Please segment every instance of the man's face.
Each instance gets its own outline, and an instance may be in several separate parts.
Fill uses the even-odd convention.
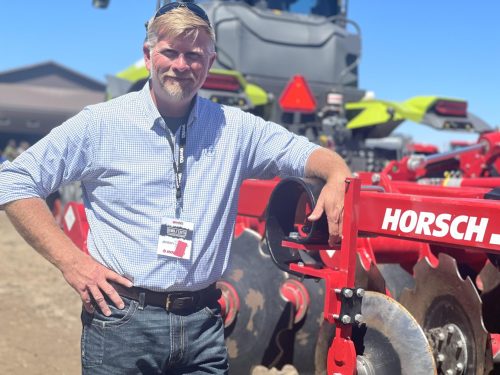
[[[215,52],[213,52],[213,43],[208,35],[201,30],[196,38],[181,35],[174,39],[159,38],[157,43],[151,50],[145,45],[144,52],[146,66],[150,73],[154,93],[158,96],[172,103],[190,101],[195,95],[204,82],[211,66],[215,58]]]

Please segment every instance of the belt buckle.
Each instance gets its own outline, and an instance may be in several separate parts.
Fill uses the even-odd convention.
[[[165,307],[166,311],[170,311],[170,308],[173,302],[172,295],[170,292],[167,296]]]
[[[174,305],[175,301],[179,300],[181,302],[181,306],[189,300],[193,305],[195,303],[195,299],[194,296],[183,296],[183,293],[178,293],[174,292],[168,294],[167,297],[165,305],[165,309],[169,312],[175,309]]]

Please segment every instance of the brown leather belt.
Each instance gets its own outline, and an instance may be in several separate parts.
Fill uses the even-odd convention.
[[[110,282],[120,296],[126,297],[137,301],[142,302],[146,305],[161,307],[165,308],[168,311],[183,311],[200,309],[216,302],[221,297],[221,291],[215,287],[215,283],[204,289],[196,291],[162,292],[157,292],[138,287],[134,287],[128,288],[114,282]],[[141,299],[141,293],[143,296]]]

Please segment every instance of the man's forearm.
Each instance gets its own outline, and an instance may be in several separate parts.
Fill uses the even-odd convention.
[[[351,175],[351,171],[343,159],[336,153],[330,150],[323,148],[321,148],[316,150],[309,156],[305,170],[306,177],[316,177],[328,182],[334,180],[334,181],[343,182],[345,178]]]
[[[60,270],[68,283],[78,292],[87,311],[92,312],[94,308],[92,298],[106,316],[111,313],[105,295],[109,297],[115,306],[123,309],[124,303],[109,281],[113,281],[128,287],[132,287],[132,282],[97,262],[91,257],[81,252],[62,231],[55,221],[44,201],[38,198],[30,198],[11,202],[5,206],[5,211],[17,230],[30,245]]]
[[[5,210],[10,220],[21,235],[33,248],[58,268],[62,271],[63,268],[74,263],[81,254],[77,248],[72,242],[63,232],[57,224],[46,204],[41,198],[29,198],[11,202],[5,205]]]

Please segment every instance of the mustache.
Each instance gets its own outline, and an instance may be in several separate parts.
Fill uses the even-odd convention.
[[[192,73],[182,74],[175,74],[169,73],[165,73],[161,75],[162,78],[166,78],[181,79],[189,79],[194,80],[194,77]]]

